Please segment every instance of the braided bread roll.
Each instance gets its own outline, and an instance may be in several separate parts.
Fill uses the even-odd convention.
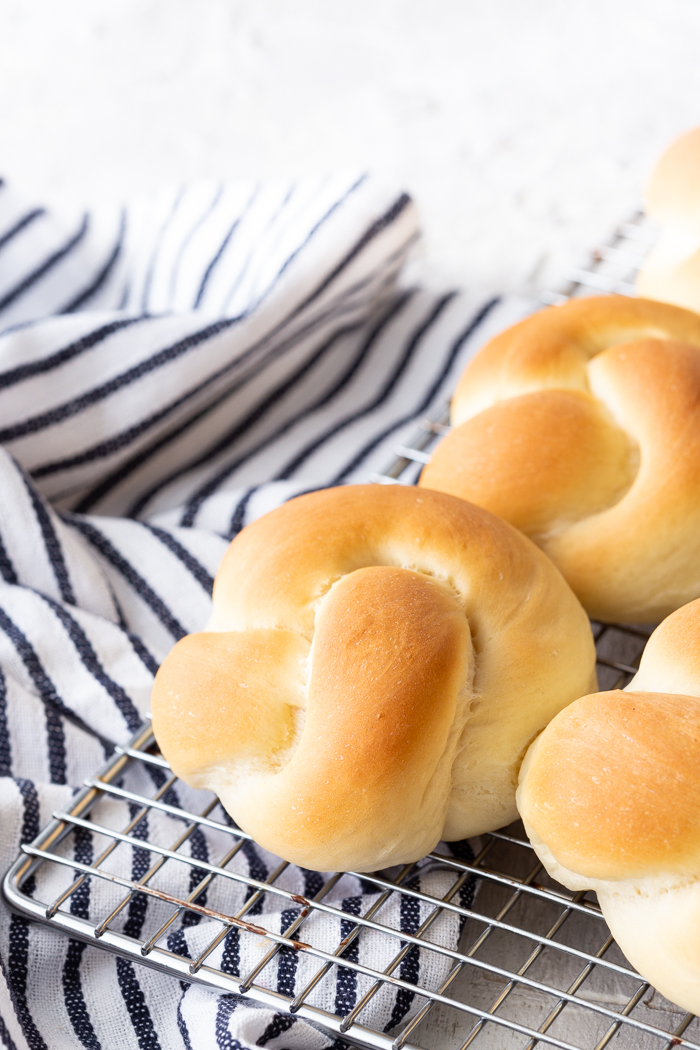
[[[665,620],[648,641],[638,673],[625,691],[599,693],[581,698],[557,716],[530,747],[521,770],[517,803],[529,838],[550,875],[572,890],[594,889],[611,930],[630,962],[665,996],[690,1012],[700,1013],[700,601],[694,601]]]
[[[536,313],[497,336],[467,365],[452,402],[453,431],[441,442],[420,478],[420,486],[451,493],[500,515],[532,538],[555,562],[591,616],[606,621],[653,622],[700,595],[700,316],[673,306],[613,296],[574,300]]]
[[[309,869],[369,870],[422,858],[443,836],[455,840],[506,824],[516,817],[515,794],[518,768],[527,744],[557,711],[590,688],[596,656],[586,615],[555,567],[521,533],[486,512],[447,495],[406,488],[371,485],[331,489],[301,496],[255,521],[233,540],[216,577],[213,616],[206,631],[180,640],[157,674],[152,697],[153,726],[159,744],[175,773],[193,786],[213,789],[239,825],[268,850]]]
[[[676,139],[662,156],[653,172],[647,189],[645,204],[647,213],[660,225],[660,235],[657,244],[653,247],[637,277],[637,287],[640,295],[700,311],[700,128],[695,128]]]

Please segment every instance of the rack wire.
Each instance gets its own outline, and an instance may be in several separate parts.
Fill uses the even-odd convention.
[[[592,893],[572,893],[549,879],[518,824],[480,838],[475,855],[438,847],[421,868],[443,874],[439,895],[415,887],[417,865],[359,876],[371,902],[362,915],[346,910],[333,892],[345,875],[326,875],[308,898],[290,890],[285,861],[259,879],[235,861],[251,840],[228,819],[216,797],[181,786],[158,751],[149,724],[87,781],[70,808],[57,813],[32,844],[26,844],[2,885],[6,900],[16,912],[127,958],[221,992],[239,994],[283,1012],[295,1013],[350,1045],[383,1050],[463,1050],[470,1048],[529,1050],[546,1046],[569,1050],[671,1050],[672,1046],[700,1050],[700,1023],[662,998],[629,965],[612,938]],[[618,228],[610,242],[593,255],[589,267],[572,273],[562,292],[544,297],[551,304],[599,290],[632,295],[632,277],[653,238],[640,211]],[[621,688],[633,677],[651,628],[594,624],[600,689]],[[386,484],[410,484],[449,424],[447,408],[421,425],[414,440],[398,449],[396,459],[374,480]],[[323,1008],[314,993],[339,965],[363,978],[362,993],[345,1016]],[[387,988],[411,994],[414,1006],[395,1030],[387,1032],[372,1024],[372,1003]],[[311,962],[310,976],[294,997],[266,978],[285,951]],[[232,931],[256,947],[256,962],[238,977],[221,966],[216,951]],[[190,917],[206,918],[210,937],[193,957],[173,935]],[[421,906],[422,921],[411,934],[386,919],[403,900]],[[246,891],[236,912],[204,903],[214,885]],[[203,830],[217,834],[222,856],[214,863],[197,856],[191,841]],[[381,940],[388,963],[379,971],[366,964],[357,949],[362,938]],[[342,934],[332,946],[313,940],[314,918],[338,918]],[[438,957],[442,968],[439,982],[426,978],[431,966],[407,974],[402,964],[420,949],[420,958]],[[90,917],[75,903],[85,885],[102,888],[102,914]],[[136,900],[148,901],[150,922],[136,937],[123,917]],[[172,841],[145,837],[149,819],[164,814],[179,831]],[[442,944],[434,929],[447,914],[463,927],[457,948]],[[123,875],[115,857],[126,848],[147,856],[139,874]],[[269,899],[288,917],[282,927],[265,922],[264,900]],[[88,831],[99,846],[94,855],[81,854],[78,839]]]

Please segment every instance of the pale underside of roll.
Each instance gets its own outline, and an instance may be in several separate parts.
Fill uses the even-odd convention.
[[[452,493],[500,515],[527,534],[554,560],[592,617],[606,621],[655,622],[700,595],[700,316],[663,303],[610,296],[576,300],[538,312],[494,338],[467,367],[455,394],[452,407],[453,431],[439,444],[421,477],[420,486]]]
[[[301,496],[248,526],[233,542],[216,577],[213,616],[207,631],[179,641],[158,672],[152,698],[154,730],[161,749],[177,774],[193,786],[214,789],[235,821],[264,847],[290,861],[319,870],[369,870],[421,858],[443,838],[460,839],[506,824],[516,817],[515,790],[519,765],[527,745],[556,712],[592,687],[595,653],[584,611],[552,563],[518,531],[488,513],[449,496],[402,487],[350,486]]]
[[[529,749],[521,770],[517,803],[529,838],[551,876],[573,890],[595,889],[605,917],[619,945],[632,964],[671,1001],[692,1012],[700,1013],[700,600],[673,613],[653,634],[646,647],[638,673],[624,692],[598,693],[580,699],[555,717]]]
[[[640,295],[685,307],[700,312],[700,128],[695,128],[676,139],[661,157],[652,174],[645,196],[645,210],[659,226],[659,238],[641,268],[637,278],[637,287]]]

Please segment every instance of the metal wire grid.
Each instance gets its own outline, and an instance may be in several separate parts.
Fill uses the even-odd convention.
[[[568,1050],[601,1050],[615,1040],[616,1046],[700,1049],[700,1026],[658,999],[620,955],[590,894],[570,893],[549,880],[518,826],[484,836],[474,861],[461,860],[439,849],[429,858],[453,875],[451,885],[439,900],[410,886],[417,866],[409,864],[391,878],[380,872],[361,877],[378,895],[364,914],[357,917],[326,901],[341,875],[333,874],[310,901],[279,885],[287,864],[282,861],[264,882],[228,867],[249,837],[226,821],[216,799],[209,795],[198,814],[164,801],[177,782],[157,750],[149,726],[124,747],[85,786],[68,811],[58,813],[33,844],[27,846],[4,882],[9,904],[24,914],[135,960],[224,991],[248,995],[279,1010],[295,1012],[361,1046],[417,1050],[433,1047],[533,1047],[544,1044]],[[596,625],[599,673],[603,689],[619,687],[631,679],[649,632],[644,629]],[[312,990],[339,963],[372,979],[370,988],[346,1017],[335,1016],[307,1003]],[[418,1013],[399,1031],[387,1035],[363,1025],[363,1012],[385,983],[417,993]],[[319,968],[295,999],[265,987],[260,978],[283,947],[314,957]],[[238,978],[206,962],[233,927],[262,945],[258,964]],[[167,948],[166,935],[189,911],[214,921],[215,934],[196,959]],[[416,986],[397,975],[402,962],[415,945],[448,959],[450,970],[440,987]],[[108,882],[121,891],[120,899],[97,921],[80,917],[70,909],[70,899],[86,877]],[[353,926],[331,952],[303,941],[304,927],[316,911],[347,919]],[[427,916],[414,935],[387,926],[381,912],[393,895],[416,898],[428,906]],[[353,942],[368,932],[390,939],[396,948],[390,964],[381,974],[347,956]],[[230,879],[249,887],[250,897],[232,916],[197,903],[214,879]],[[128,935],[117,920],[137,893],[161,905],[156,924],[140,939]],[[143,840],[138,825],[155,809],[181,819],[182,831],[167,847]],[[108,859],[121,843],[150,852],[150,867],[137,881],[111,871]],[[182,850],[197,828],[216,829],[229,841],[217,863],[207,863]],[[265,917],[249,915],[264,893],[275,896],[284,906],[297,905],[295,917],[282,934],[262,926]],[[450,949],[425,939],[432,924],[447,909],[466,922],[458,949]],[[65,886],[52,900],[27,891],[28,881],[47,865],[63,868]],[[198,880],[188,895],[177,896],[153,885],[168,883],[162,869],[179,864],[198,871]],[[71,836],[82,828],[100,836],[106,845],[90,864],[77,862]],[[114,798],[132,803],[132,818],[121,829],[113,828],[100,810]],[[133,789],[140,765],[156,766],[165,777],[151,793]],[[459,890],[470,880],[479,881],[480,891],[470,908],[459,903]],[[447,1031],[453,1034],[452,1042],[434,1040]],[[581,1034],[572,1042],[572,1022]]]
[[[438,898],[421,891],[411,881],[417,866],[410,863],[397,873],[362,874],[362,881],[375,895],[365,913],[358,916],[342,910],[331,894],[342,873],[330,875],[311,900],[285,889],[282,877],[289,864],[282,861],[263,882],[229,867],[250,837],[230,824],[216,798],[208,795],[197,814],[167,801],[178,782],[157,750],[149,724],[87,781],[69,811],[59,812],[31,845],[27,844],[3,883],[5,898],[17,912],[128,958],[220,991],[242,994],[283,1012],[290,1011],[358,1046],[396,1050],[559,1047],[563,1050],[602,1050],[606,1047],[664,1050],[677,1046],[700,1050],[700,1023],[665,1001],[632,970],[613,941],[592,894],[571,893],[547,877],[519,825],[481,837],[476,858],[466,861],[437,848],[428,862],[451,875],[451,886]],[[574,274],[559,301],[591,289],[630,292],[628,244],[649,245],[641,215],[636,216],[595,256],[590,270]],[[600,688],[622,688],[634,673],[650,630],[595,623]],[[370,978],[367,989],[346,1017],[330,1013],[309,1002],[314,989],[339,965]],[[421,427],[416,441],[398,451],[397,461],[376,481],[410,484],[410,474],[428,458],[428,448],[447,428],[447,410]],[[379,1032],[365,1021],[373,998],[387,986],[414,993],[417,1012],[395,1032]],[[295,998],[265,986],[265,976],[282,950],[304,953],[319,966]],[[214,951],[234,928],[260,946],[258,963],[240,977],[211,964]],[[190,912],[213,922],[215,935],[193,960],[168,946],[167,937]],[[118,898],[98,921],[82,917],[70,902],[85,880],[110,884]],[[448,962],[447,976],[434,988],[419,976],[416,984],[401,977],[401,963],[419,948]],[[310,921],[318,913],[343,918],[349,931],[330,952],[303,940]],[[233,915],[207,907],[200,900],[216,879],[246,885],[248,899]],[[348,956],[362,936],[382,937],[393,946],[391,962],[381,973]],[[407,898],[423,903],[426,917],[413,935],[392,927],[384,917],[390,902]],[[226,844],[217,863],[205,862],[182,850],[201,827],[219,832]],[[121,847],[147,850],[151,865],[138,880],[114,873],[109,858]],[[138,896],[150,900],[155,919],[144,938],[129,936],[119,918]],[[183,830],[167,847],[144,839],[145,820],[155,810],[179,819]],[[262,926],[256,907],[266,895],[297,910],[282,934]],[[428,939],[435,922],[447,912],[464,922],[459,948],[448,948]],[[89,864],[75,860],[74,838],[88,830],[105,846]],[[183,864],[191,874],[191,892],[179,896],[158,886],[179,884],[167,874]],[[131,819],[118,830],[104,813],[114,799],[130,803]],[[142,773],[146,765],[157,771],[160,786],[144,793]],[[64,878],[60,893],[43,901],[39,888],[56,884],[56,871]],[[480,890],[469,906],[460,902],[460,890],[474,886]]]

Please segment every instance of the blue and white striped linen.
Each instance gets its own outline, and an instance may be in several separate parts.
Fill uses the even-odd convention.
[[[212,579],[228,540],[248,522],[302,490],[365,479],[384,465],[419,417],[441,403],[475,346],[503,320],[497,303],[403,287],[396,278],[419,231],[410,198],[363,176],[334,176],[284,184],[195,184],[168,189],[123,208],[99,208],[66,217],[27,203],[0,184],[0,865],[1,871],[117,744],[129,738],[147,710],[153,674],[169,649],[184,633],[201,629],[208,616]],[[0,1040],[11,1050],[131,1050],[341,1046],[300,1020],[167,977],[13,916],[0,907]],[[341,966],[321,982],[312,1001],[334,1012],[347,1013],[364,992],[364,978]],[[264,979],[291,996],[303,986],[316,964],[301,955],[282,951]],[[412,994],[399,990],[376,996],[363,1022],[389,1030],[418,1006]],[[210,961],[237,975],[252,965],[248,943],[233,931]],[[424,951],[408,953],[401,975],[437,987],[448,970]],[[333,898],[353,914],[373,903],[365,883],[344,876]],[[177,950],[195,952],[208,938],[207,924],[191,916],[170,935]],[[245,871],[264,880],[274,859],[251,844],[238,857]],[[101,888],[86,882],[71,900],[77,915],[98,916]],[[346,933],[342,920],[316,918],[315,939],[332,950]],[[424,906],[407,901],[388,920],[410,933],[425,919]],[[237,891],[219,878],[207,892],[210,905],[231,912]],[[353,949],[364,962],[380,969],[389,962],[369,934]],[[320,876],[294,868],[287,876],[296,893],[315,894]],[[450,914],[435,923],[432,935],[455,947],[460,923]],[[126,929],[138,938],[149,904],[139,897],[127,910]],[[424,870],[415,884],[438,896],[445,892],[444,875]],[[89,861],[94,851],[89,831],[76,836],[76,859]],[[196,832],[189,846],[199,860],[210,856],[207,832]],[[156,812],[147,818],[154,834],[167,835],[170,816]],[[149,854],[134,849],[128,874],[140,878]],[[291,922],[289,913],[269,914],[264,919],[282,930]]]

